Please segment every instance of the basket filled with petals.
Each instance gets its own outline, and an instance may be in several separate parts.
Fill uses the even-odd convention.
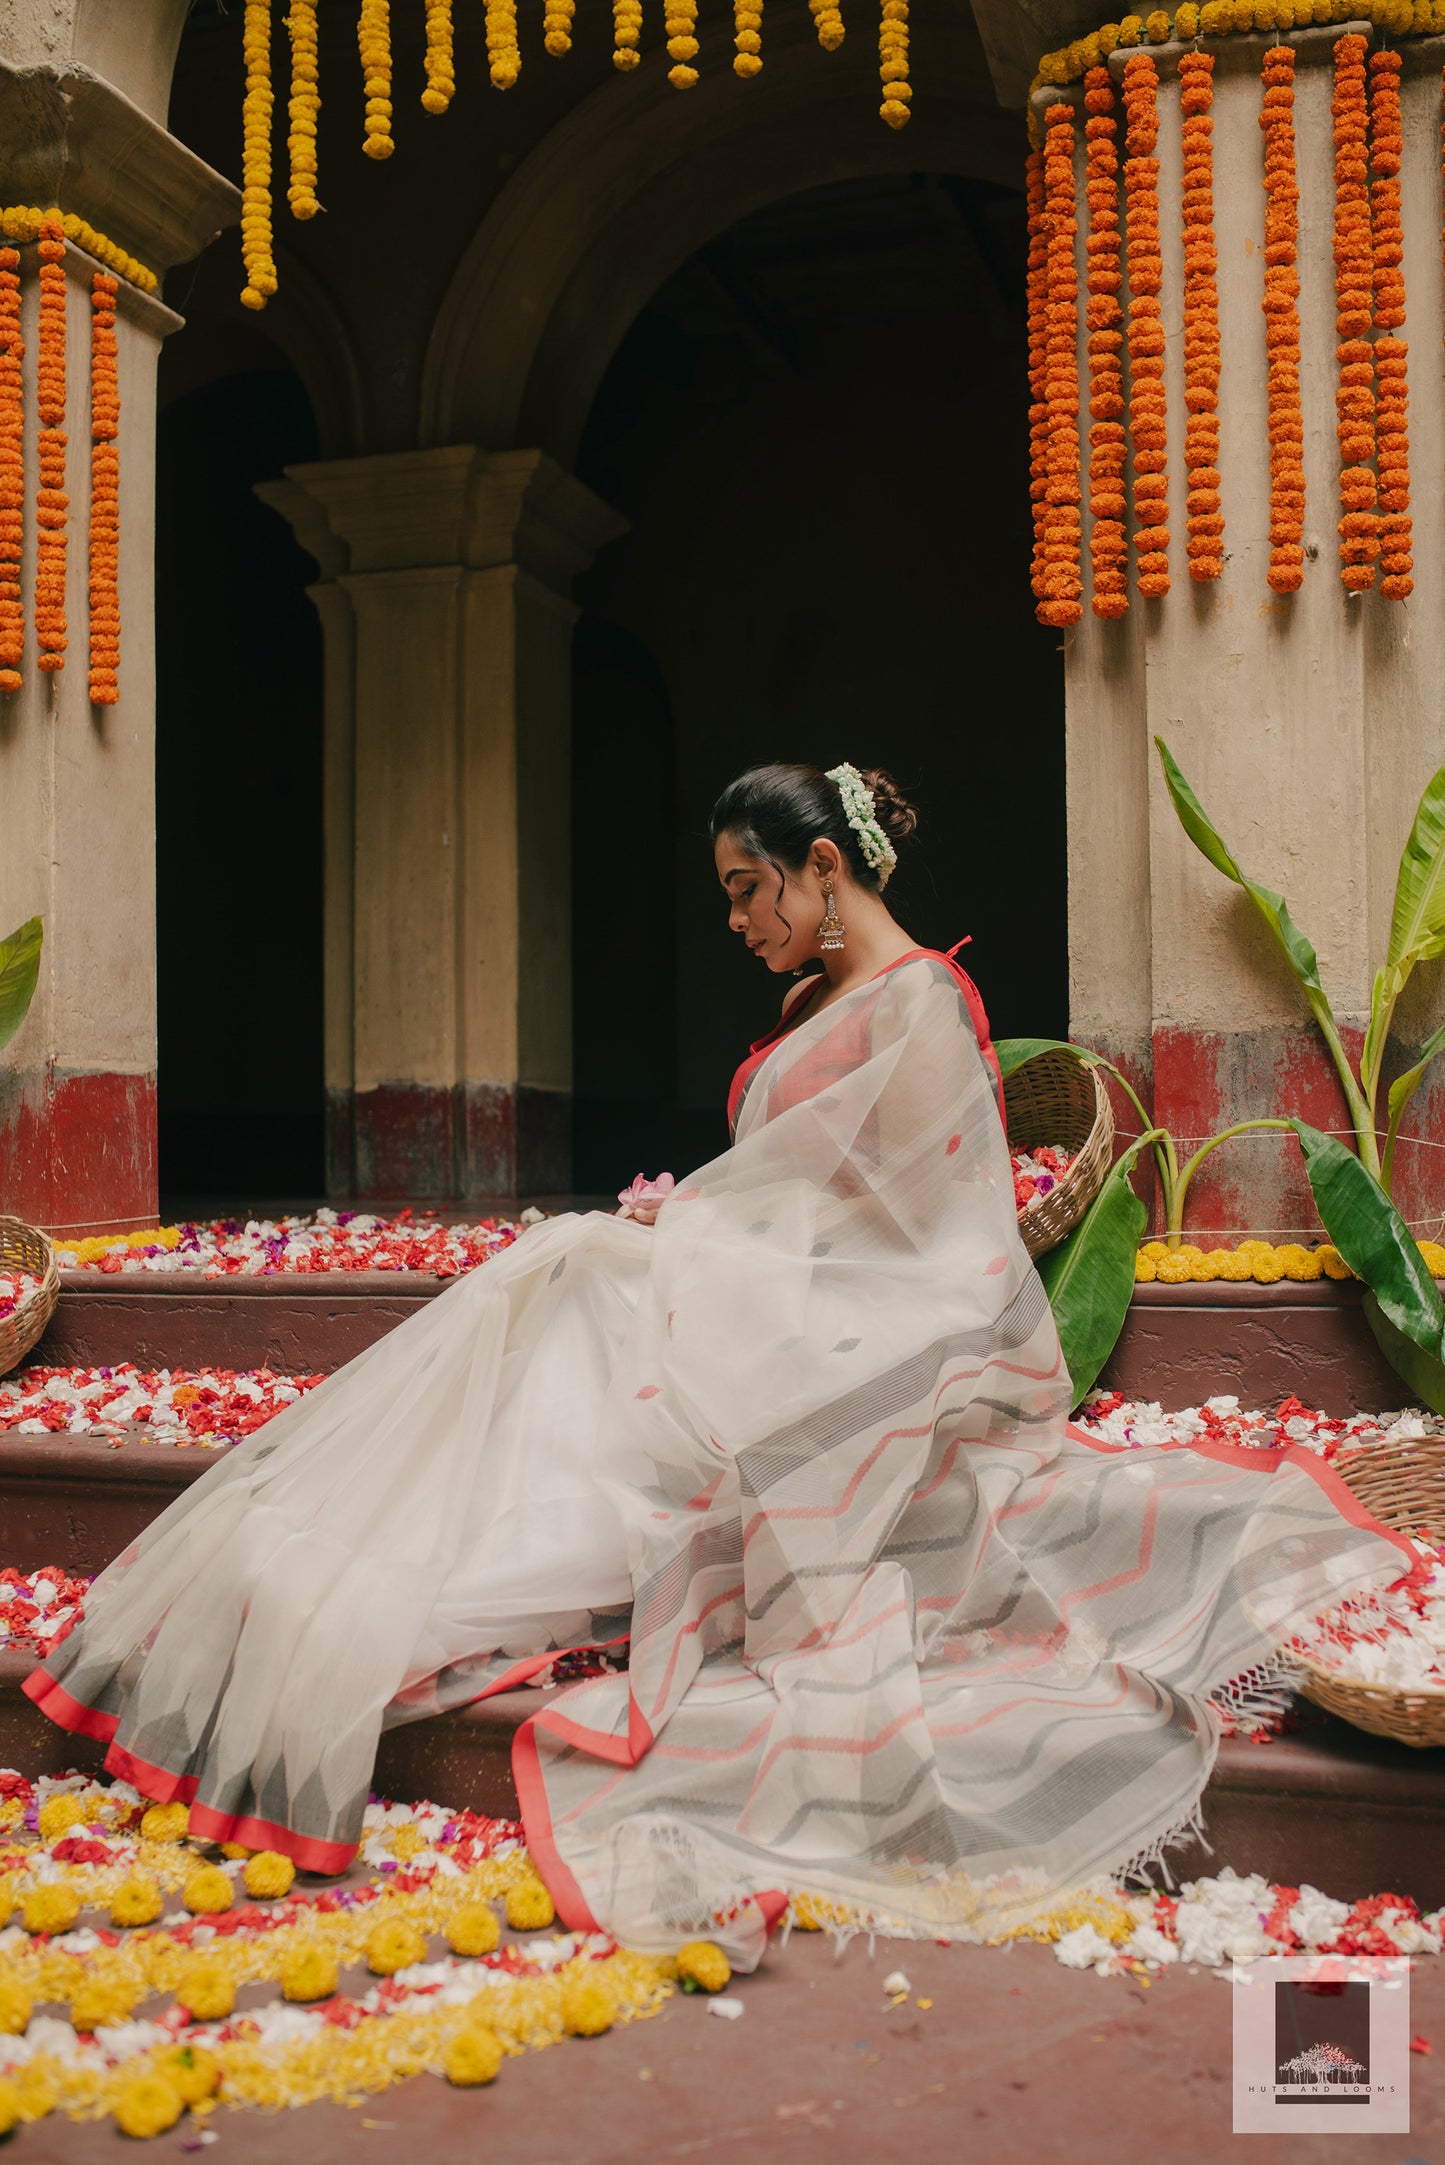
[[[1051,1046],[1011,1069],[1003,1083],[1006,1122],[1013,1162],[1020,1231],[1029,1256],[1035,1260],[1062,1241],[1082,1218],[1107,1177],[1113,1159],[1114,1121],[1105,1086],[1096,1068],[1065,1047]]]
[[[30,1352],[46,1328],[60,1295],[60,1279],[49,1240],[41,1231],[19,1219],[0,1214],[0,1376],[17,1366]]]
[[[1413,1537],[1422,1564],[1415,1582],[1363,1593],[1329,1611],[1292,1644],[1288,1653],[1299,1664],[1303,1696],[1361,1729],[1414,1747],[1445,1746],[1445,1435],[1397,1436],[1338,1458],[1335,1469],[1368,1510],[1387,1527]]]

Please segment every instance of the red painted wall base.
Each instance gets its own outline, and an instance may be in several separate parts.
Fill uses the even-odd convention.
[[[155,1224],[158,1212],[156,1077],[152,1074],[72,1073],[51,1069],[0,1078],[0,1209],[52,1231],[79,1234]]]
[[[327,1177],[330,1194],[361,1199],[407,1198],[426,1201],[566,1192],[571,1186],[571,1095],[521,1085],[473,1081],[448,1087],[394,1082],[364,1091],[328,1092]]]

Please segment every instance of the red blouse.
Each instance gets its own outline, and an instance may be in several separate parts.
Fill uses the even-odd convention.
[[[796,1024],[826,978],[825,973],[816,973],[790,997],[777,1024],[750,1047],[749,1056],[734,1074],[728,1098],[729,1129],[735,1128],[744,1095],[753,1076],[777,1043]],[[882,976],[912,960],[925,957],[942,962],[955,978],[972,1020],[980,1050],[994,1077],[996,1098],[1002,1115],[1002,1090],[999,1066],[984,1005],[975,984],[956,960],[958,949],[968,941],[960,941],[956,947],[944,953],[920,948],[909,951],[876,974]],[[864,1048],[860,1042],[856,1056],[861,1059]]]

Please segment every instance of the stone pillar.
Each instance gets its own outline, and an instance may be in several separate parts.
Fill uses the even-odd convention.
[[[97,263],[74,246],[67,250],[68,650],[62,672],[40,672],[33,637],[34,515],[27,509],[23,573],[27,630],[22,689],[0,703],[0,932],[40,913],[46,929],[41,975],[31,1013],[0,1059],[0,1206],[56,1230],[83,1231],[155,1221],[157,1199],[153,583],[155,371],[160,341],[182,322],[156,299],[121,281],[117,329],[120,390],[120,701],[111,707],[91,707],[87,686],[90,286]],[[236,191],[105,82],[55,69],[0,66],[0,201],[71,210],[158,273],[199,251],[235,213]],[[27,498],[33,508],[35,479],[36,247],[22,247]],[[198,686],[197,726],[204,726],[204,689]]]
[[[1294,33],[1302,376],[1306,472],[1305,579],[1296,595],[1269,589],[1269,479],[1263,295],[1263,139],[1258,123],[1264,36],[1214,41],[1214,197],[1223,362],[1220,401],[1225,570],[1215,583],[1192,585],[1186,562],[1179,111],[1175,45],[1150,48],[1158,64],[1172,591],[1104,624],[1087,613],[1067,635],[1072,1030],[1152,1085],[1155,1114],[1182,1138],[1199,1139],[1241,1119],[1294,1110],[1324,1129],[1349,1129],[1342,1090],[1292,974],[1246,898],[1196,853],[1174,817],[1151,740],[1163,736],[1245,871],[1286,896],[1296,922],[1315,943],[1325,986],[1351,1047],[1357,1050],[1387,935],[1396,864],[1422,786],[1445,755],[1445,500],[1437,484],[1445,442],[1439,194],[1440,39],[1406,47],[1405,197],[1415,593],[1407,602],[1348,595],[1339,578],[1331,94],[1334,40],[1354,24]],[[1270,1136],[1225,1144],[1196,1185],[1188,1219],[1201,1237],[1247,1228],[1282,1233],[1315,1225],[1294,1143]],[[1422,1220],[1445,1205],[1445,1176],[1426,1152],[1402,1153],[1397,1191],[1408,1216]],[[1426,965],[1399,1027],[1418,1040],[1440,1006],[1439,965]]]
[[[540,451],[491,453],[466,445],[307,465],[261,491],[318,561],[327,671],[326,898],[328,1169],[332,1192],[371,1198],[454,1198],[560,1192],[570,1185],[570,706],[571,580],[624,522]]]

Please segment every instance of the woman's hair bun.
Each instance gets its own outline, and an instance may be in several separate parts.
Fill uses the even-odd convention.
[[[887,838],[896,845],[911,836],[918,825],[918,812],[902,793],[889,773],[876,769],[860,769],[861,779],[874,796],[874,815]]]

